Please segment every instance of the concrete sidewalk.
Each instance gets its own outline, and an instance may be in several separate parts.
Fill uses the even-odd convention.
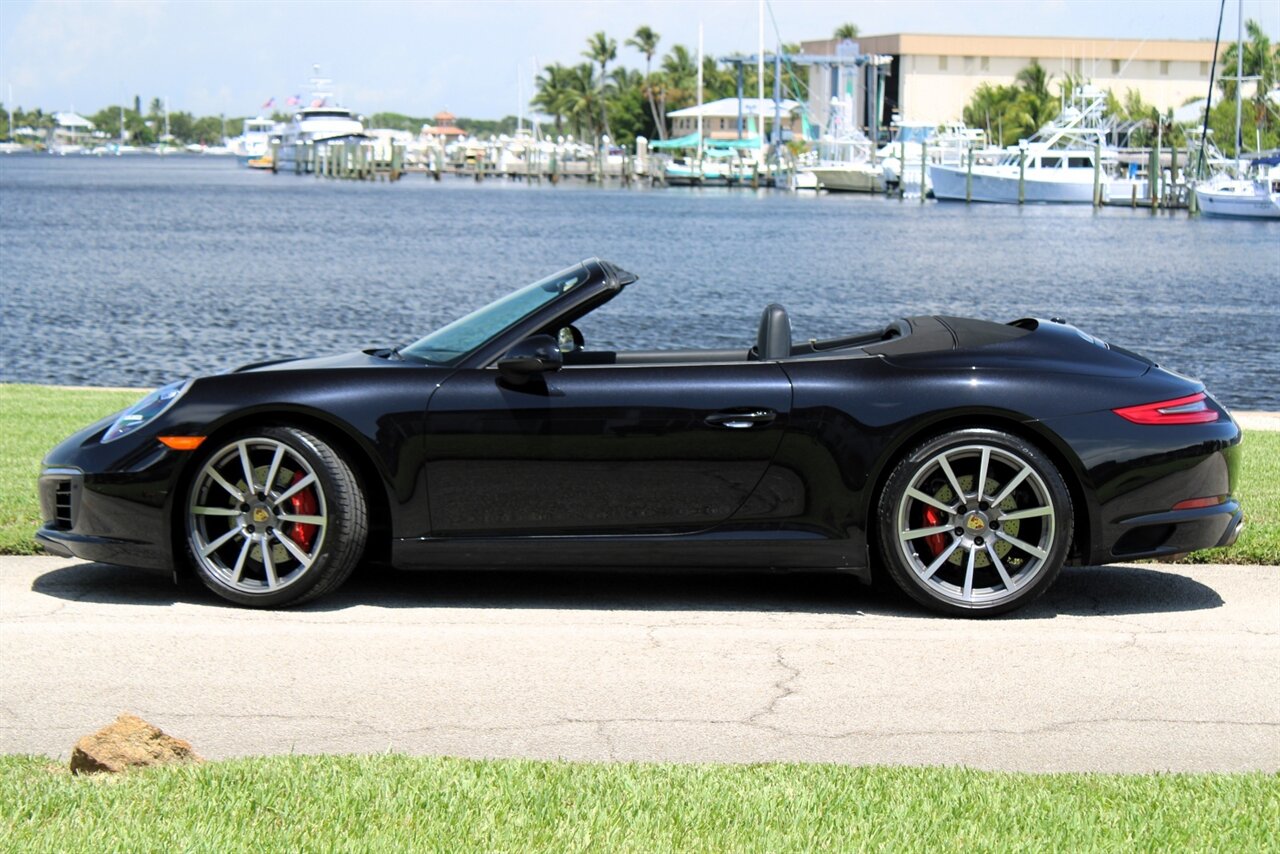
[[[75,740],[129,709],[183,739],[212,759],[250,754],[390,751],[482,757],[744,762],[786,760],[851,763],[952,764],[1027,771],[1280,770],[1280,568],[1153,565],[1068,569],[1047,597],[1012,618],[977,622],[934,617],[839,576],[678,576],[480,573],[440,574],[364,573],[330,599],[297,611],[268,613],[225,607],[206,592],[121,568],[39,557],[0,559],[0,751],[67,756]]]

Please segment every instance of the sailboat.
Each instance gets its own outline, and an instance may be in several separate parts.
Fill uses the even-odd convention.
[[[1194,186],[1198,207],[1203,214],[1215,217],[1280,219],[1280,174],[1275,163],[1261,160],[1254,161],[1252,174],[1240,175],[1240,167],[1242,90],[1245,79],[1243,75],[1243,0],[1239,0],[1238,9],[1238,33],[1237,52],[1235,137],[1237,150],[1236,175],[1232,176],[1223,173]]]

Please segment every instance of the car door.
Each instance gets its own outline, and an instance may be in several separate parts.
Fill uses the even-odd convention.
[[[669,533],[702,531],[728,519],[749,496],[772,460],[787,424],[791,405],[791,384],[777,363],[743,362],[721,364],[653,365],[581,365],[539,375],[520,385],[509,383],[493,368],[459,370],[432,397],[427,416],[426,473],[434,536]]]

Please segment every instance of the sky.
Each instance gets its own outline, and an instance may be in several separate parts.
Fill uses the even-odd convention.
[[[756,52],[758,0],[452,0],[448,2],[317,0],[0,0],[0,100],[22,107],[92,112],[109,105],[166,98],[172,110],[204,115],[252,116],[272,96],[280,107],[290,95],[306,95],[313,64],[319,64],[345,105],[368,115],[385,110],[426,117],[443,109],[477,119],[516,114],[532,92],[535,65],[579,63],[588,36],[601,29],[618,41],[620,63],[641,70],[644,58],[623,42],[644,24],[661,34],[660,53],[681,42],[695,49],[701,21],[708,55]],[[827,38],[840,23],[855,22],[865,35],[906,32],[966,35],[1047,35],[1145,39],[1213,39],[1219,0],[767,0],[766,44]],[[1280,0],[1244,0],[1244,19],[1258,19],[1273,41],[1280,41]],[[1237,0],[1228,0],[1223,38],[1234,38]]]

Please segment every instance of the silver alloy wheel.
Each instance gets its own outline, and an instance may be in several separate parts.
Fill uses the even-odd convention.
[[[1026,589],[1045,568],[1054,544],[1056,514],[1049,487],[1031,464],[1006,448],[984,444],[969,444],[941,451],[918,467],[898,502],[894,521],[898,548],[920,582],[936,596],[962,606],[993,606]]]
[[[297,583],[315,563],[322,550],[329,519],[322,485],[313,467],[298,452],[281,442],[264,436],[238,439],[214,454],[199,471],[189,493],[187,512],[187,535],[192,554],[209,578],[228,589],[247,594],[272,594]]]

